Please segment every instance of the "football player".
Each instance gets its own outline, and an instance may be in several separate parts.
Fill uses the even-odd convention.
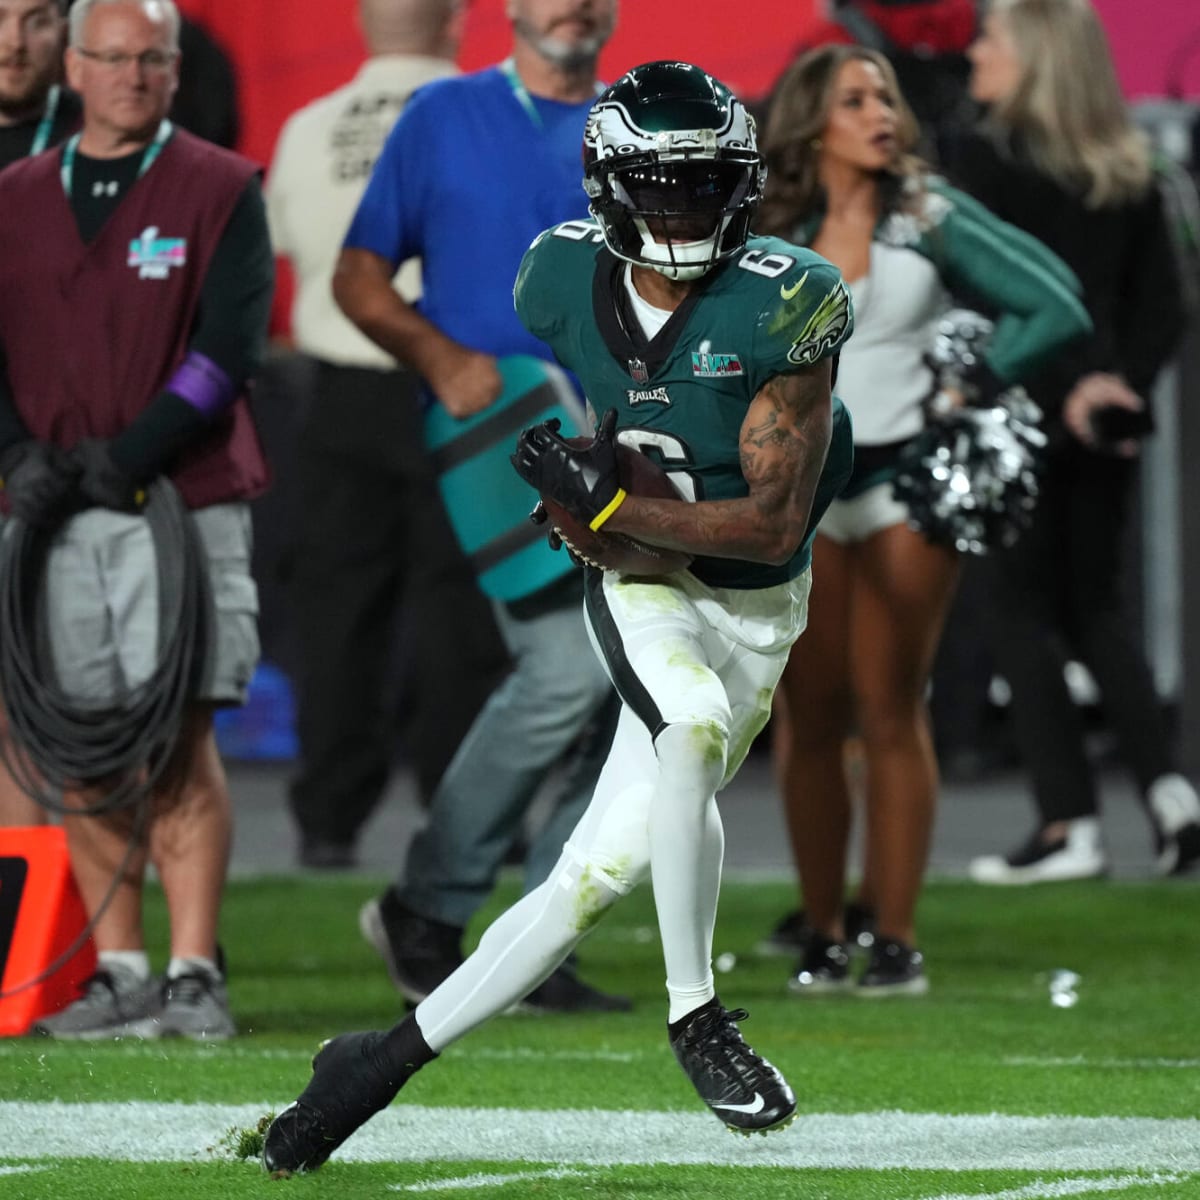
[[[342,1034],[319,1050],[307,1089],[270,1125],[263,1158],[268,1170],[312,1170],[445,1047],[519,999],[557,966],[611,904],[649,875],[653,886],[666,970],[668,1037],[677,1059],[701,1098],[727,1127],[746,1134],[782,1128],[795,1114],[795,1096],[779,1071],[744,1042],[737,1026],[747,1012],[725,1008],[715,993],[711,958],[723,849],[716,795],[732,778],[769,715],[772,693],[806,617],[811,539],[816,522],[849,474],[852,441],[848,418],[830,392],[834,357],[853,326],[849,295],[836,268],[811,251],[748,233],[764,179],[752,120],[739,100],[720,82],[686,62],[656,62],[634,68],[598,98],[585,132],[585,186],[595,220],[561,224],[543,233],[525,255],[515,291],[519,316],[582,381],[599,426],[593,443],[576,449],[550,423],[523,431],[512,461],[523,478],[582,522],[693,555],[691,568],[658,578],[624,577],[587,567],[586,611],[592,641],[623,699],[619,728],[593,798],[548,881],[496,919],[465,963],[390,1031]],[[621,440],[658,459],[689,503],[627,495],[618,484],[615,447]]]

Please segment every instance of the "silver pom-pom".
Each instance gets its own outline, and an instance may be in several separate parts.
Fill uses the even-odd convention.
[[[985,554],[989,548],[1010,546],[1028,525],[1037,498],[1040,454],[1047,440],[1039,427],[1042,412],[1022,388],[1014,387],[1001,394],[990,405],[955,407],[936,403],[947,388],[965,392],[964,380],[989,339],[993,323],[970,310],[951,310],[939,322],[929,359],[937,380],[937,391],[927,406],[927,427],[903,449],[893,494],[909,508],[909,523],[933,542],[948,545],[963,553]]]

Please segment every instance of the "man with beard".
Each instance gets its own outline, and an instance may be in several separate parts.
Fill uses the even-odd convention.
[[[336,869],[353,865],[363,830],[388,791],[398,741],[425,809],[468,728],[509,667],[492,614],[448,523],[423,443],[420,378],[366,338],[342,313],[331,294],[331,281],[344,238],[383,145],[411,95],[426,84],[458,73],[455,61],[466,15],[463,0],[358,0],[359,23],[370,54],[352,80],[293,113],[280,133],[266,187],[275,254],[290,260],[296,282],[290,333],[309,385],[301,398],[294,462],[295,500],[288,532],[287,604],[295,628],[298,765],[288,791],[302,867]],[[392,283],[410,302],[420,296],[420,263],[405,263]]]
[[[411,98],[384,145],[346,238],[334,275],[334,296],[349,319],[384,351],[422,378],[427,420],[470,432],[446,447],[482,550],[471,557],[514,665],[473,723],[432,798],[426,827],[414,838],[397,881],[361,911],[360,927],[406,1000],[418,1004],[462,962],[463,929],[483,904],[542,784],[552,779],[557,789],[551,815],[531,841],[524,863],[527,892],[545,880],[591,795],[611,734],[615,697],[598,660],[581,652],[583,582],[566,555],[550,552],[541,533],[526,520],[528,493],[509,506],[489,499],[511,482],[511,436],[528,418],[524,405],[532,393],[554,392],[551,350],[522,327],[511,295],[523,252],[545,226],[587,214],[579,176],[579,149],[587,116],[597,93],[596,63],[615,22],[616,0],[509,0],[514,39],[511,58],[486,70],[428,83]],[[583,984],[567,961],[524,1000],[536,1011],[598,1011],[628,1008],[628,1002]],[[421,258],[423,296],[410,305],[391,283],[401,262]],[[510,387],[514,362],[542,385]],[[578,398],[564,378],[559,395],[578,409]]]
[[[58,144],[80,125],[79,99],[60,85],[66,25],[63,0],[0,0],[0,167]]]

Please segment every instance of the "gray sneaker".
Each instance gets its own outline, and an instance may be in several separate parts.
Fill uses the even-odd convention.
[[[156,979],[141,980],[132,972],[119,966],[100,968],[82,984],[80,998],[58,1012],[37,1021],[30,1029],[29,1034],[67,1040],[98,1040],[145,1036],[135,1031],[136,1026],[154,1016],[161,1004],[161,991]]]
[[[134,1024],[134,1036],[150,1039],[160,1038],[183,1037],[199,1041],[220,1041],[235,1036],[237,1031],[229,1010],[227,990],[223,979],[201,970],[162,979],[159,1007],[157,1011]]]

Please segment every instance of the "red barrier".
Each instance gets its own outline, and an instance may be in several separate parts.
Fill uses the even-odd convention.
[[[243,124],[241,150],[259,163],[268,163],[285,116],[318,95],[348,81],[366,54],[353,0],[185,0],[180,0],[181,9],[206,27],[230,53],[237,69]],[[733,11],[724,0],[646,0],[622,4],[615,34],[600,57],[600,77],[611,80],[638,63],[657,58],[679,58],[700,64],[749,101],[766,90],[790,59],[814,13],[820,10],[820,0],[752,0]],[[500,0],[472,0],[459,62],[468,71],[491,63],[508,53],[512,30]]]

